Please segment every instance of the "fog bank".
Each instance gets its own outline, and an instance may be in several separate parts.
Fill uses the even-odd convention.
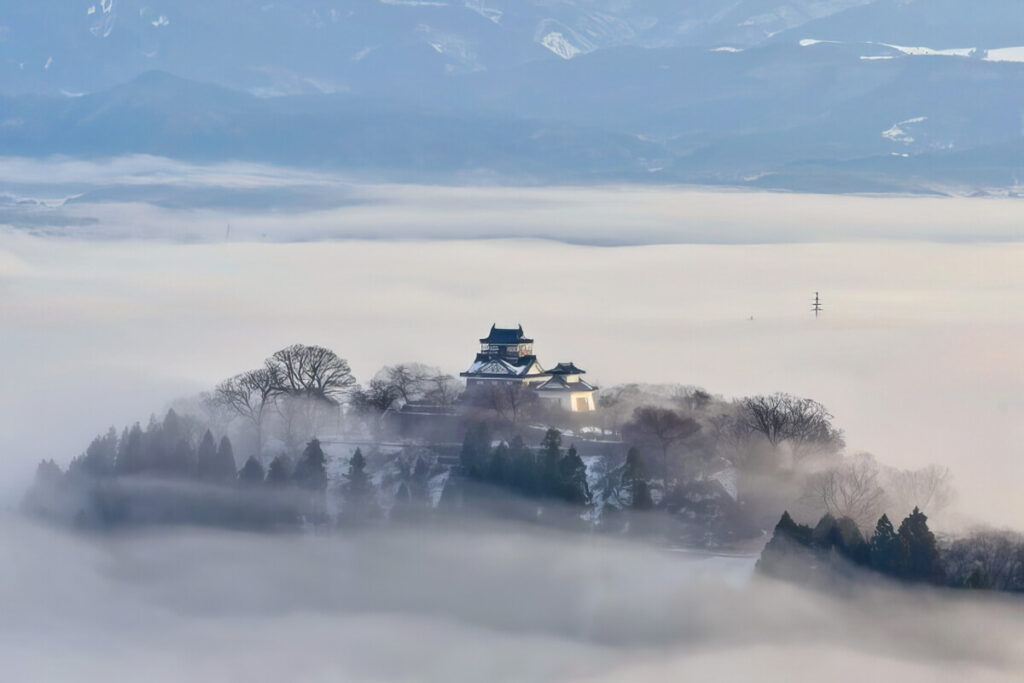
[[[935,461],[953,467],[962,510],[977,518],[1017,527],[1024,514],[1017,488],[1024,475],[1024,368],[1019,361],[1019,342],[1024,331],[1024,249],[1017,245],[943,245],[916,243],[730,246],[698,245],[598,248],[537,241],[173,245],[157,242],[86,242],[44,239],[10,231],[0,236],[0,334],[7,370],[0,388],[0,443],[9,474],[2,481],[4,500],[15,501],[39,458],[52,457],[65,464],[105,428],[146,419],[176,397],[209,388],[226,376],[257,365],[272,351],[298,341],[327,345],[350,360],[357,376],[365,382],[381,365],[417,359],[457,374],[470,364],[479,338],[493,322],[525,325],[544,364],[574,359],[600,387],[626,381],[695,383],[727,397],[784,391],[819,399],[834,412],[851,448],[868,450],[892,466],[918,467]],[[808,308],[815,290],[821,290],[827,312],[817,321]]]
[[[833,599],[782,583],[749,581],[754,559],[681,555],[625,543],[505,527],[455,531],[417,529],[365,536],[261,536],[220,532],[167,532],[138,537],[69,535],[6,516],[0,522],[9,559],[0,570],[0,647],[6,680],[101,681],[144,675],[149,681],[394,680],[482,681],[616,680],[653,681],[682,676],[723,680],[862,680],[875,674],[905,681],[1010,680],[1024,671],[1019,605],[880,588],[861,590],[851,600]]]

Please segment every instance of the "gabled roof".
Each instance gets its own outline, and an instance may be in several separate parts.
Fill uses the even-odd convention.
[[[564,392],[568,393],[589,392],[597,391],[598,388],[586,382],[581,379],[574,382],[567,382],[563,375],[555,375],[535,389],[542,392]]]
[[[480,339],[480,343],[500,344],[510,344],[533,343],[533,339],[526,338],[521,325],[516,328],[498,328],[493,323],[488,336]]]
[[[518,359],[514,362],[480,353],[476,360],[466,372],[460,374],[464,377],[502,377],[509,378],[540,377],[544,376],[543,370],[537,365],[535,356],[526,356]],[[537,372],[530,372],[536,368]]]
[[[553,368],[547,371],[549,374],[556,375],[568,375],[585,374],[586,371],[579,368],[571,362],[566,363],[559,363]]]

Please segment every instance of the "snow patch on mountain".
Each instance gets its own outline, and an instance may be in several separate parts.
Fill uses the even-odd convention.
[[[883,137],[894,142],[906,144],[912,144],[916,139],[908,134],[904,127],[920,123],[926,121],[928,117],[916,117],[896,123],[890,128],[882,132]]]
[[[985,57],[985,61],[994,62],[1024,62],[1024,47],[1004,47],[1006,48],[989,49]]]
[[[879,44],[896,50],[904,54],[914,56],[951,56],[970,57],[976,52],[976,48],[964,48],[944,49],[938,50],[926,47],[912,47],[888,44],[884,43]]]
[[[565,60],[569,60],[580,54],[582,50],[574,45],[560,32],[555,31],[547,34],[540,39],[539,43],[552,52]]]
[[[465,7],[473,11],[496,24],[500,23],[503,13],[500,9],[489,8],[485,6],[486,4],[485,0],[466,0]]]
[[[97,14],[95,5],[89,8],[87,15],[96,17],[89,29],[90,33],[97,37],[106,38],[110,36],[114,29],[116,20],[116,16],[114,0],[101,0],[99,8],[101,13]]]

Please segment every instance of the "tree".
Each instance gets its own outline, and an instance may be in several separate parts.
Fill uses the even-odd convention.
[[[471,391],[475,402],[494,413],[496,418],[512,430],[516,429],[523,419],[530,415],[535,407],[538,399],[535,391],[521,382],[513,381],[497,381],[485,383]]]
[[[266,478],[266,482],[272,486],[277,487],[285,487],[292,481],[292,471],[290,459],[286,455],[282,454],[275,457],[271,462],[268,468]]]
[[[263,429],[268,407],[273,404],[273,399],[284,391],[283,382],[277,365],[268,363],[262,368],[242,373],[222,382],[216,389],[213,395],[213,400],[221,405],[225,406],[235,414],[249,421],[256,430],[258,443],[262,448],[263,440]]]
[[[440,370],[418,363],[404,363],[382,368],[373,379],[382,381],[395,391],[403,404],[411,401],[420,400],[424,397],[431,387],[433,378],[441,375]]]
[[[358,447],[349,460],[348,470],[344,475],[345,481],[341,487],[344,500],[343,512],[346,519],[352,522],[361,521],[368,517],[373,493],[373,485],[366,471],[366,459]]]
[[[314,438],[308,442],[293,474],[293,479],[299,487],[311,491],[325,491],[327,485],[326,458],[319,441]]]
[[[504,442],[500,442],[492,451],[488,463],[485,479],[490,483],[496,486],[503,486],[509,483],[509,448]]]
[[[367,461],[358,447],[349,460],[349,467],[344,476],[346,481],[343,486],[343,490],[347,499],[355,501],[364,499],[372,492],[372,484],[368,475],[365,470]]]
[[[458,398],[461,391],[462,384],[452,375],[442,373],[438,373],[431,376],[426,379],[426,390],[424,395],[424,399],[436,405],[448,407],[452,406]]]
[[[222,437],[217,450],[214,466],[211,473],[214,480],[224,482],[230,481],[234,479],[236,475],[236,465],[233,448],[230,439],[226,435]]]
[[[935,465],[931,465],[915,470],[886,469],[883,473],[883,477],[890,501],[894,507],[905,509],[915,507],[926,508],[933,512],[946,508],[953,501],[953,490],[951,485],[952,475],[948,468]]]
[[[204,434],[197,450],[197,473],[199,478],[203,480],[212,480],[216,478],[215,473],[217,466],[217,449],[215,441],[211,431],[207,430]]]
[[[402,397],[400,390],[395,386],[382,379],[372,379],[365,389],[357,387],[352,393],[351,402],[354,409],[359,413],[371,419],[373,434],[379,438],[382,426],[381,420],[386,412],[393,408]]]
[[[479,480],[485,478],[487,469],[487,460],[490,454],[491,446],[491,435],[486,423],[478,422],[469,426],[460,451],[460,465],[468,477]]]
[[[246,461],[238,474],[239,483],[245,486],[253,487],[264,483],[265,475],[264,469],[262,465],[254,456],[250,456]]]
[[[940,584],[944,581],[944,572],[935,536],[928,528],[926,515],[916,508],[901,524],[897,534],[906,554],[906,565],[902,576],[911,580]]]
[[[871,566],[877,571],[890,576],[898,576],[901,572],[901,568],[905,563],[902,546],[894,528],[887,515],[883,514],[877,522],[874,534],[870,542],[870,549],[869,553]]]
[[[336,405],[344,398],[356,382],[348,363],[334,352],[324,347],[296,344],[275,352],[267,362],[269,368],[273,368],[279,383],[279,388],[283,393],[320,400]]]
[[[748,430],[761,435],[776,448],[784,442],[790,442],[794,459],[800,460],[816,450],[831,454],[840,450],[844,446],[843,433],[831,425],[832,414],[821,404],[809,399],[803,399],[784,394],[778,393],[768,396],[756,396],[745,399],[741,405],[743,423]]]
[[[511,487],[522,495],[533,496],[539,493],[539,487],[536,457],[532,450],[527,447],[521,437],[517,435],[509,444],[509,482]]]
[[[116,431],[112,426],[105,435],[96,437],[91,443],[84,454],[73,460],[69,466],[69,474],[82,474],[92,477],[102,477],[109,476],[114,473],[118,449],[118,437]]]
[[[560,492],[560,485],[558,464],[561,459],[561,431],[550,427],[542,440],[539,467],[539,489],[546,496],[557,496]]]
[[[629,493],[629,507],[638,510],[648,510],[653,508],[653,503],[650,492],[650,487],[646,477],[646,472],[639,452],[635,447],[631,447],[628,451],[622,470],[620,482],[623,489]]]
[[[115,469],[118,474],[138,474],[145,468],[145,456],[143,442],[143,433],[140,425],[137,421],[130,429],[126,429],[119,442],[117,457],[115,465]]]
[[[591,500],[591,494],[588,486],[586,466],[573,444],[559,463],[559,474],[561,493],[564,500],[573,505],[587,505]]]
[[[805,497],[823,507],[826,513],[839,517],[849,517],[865,527],[877,516],[885,504],[886,493],[879,483],[880,477],[880,467],[870,454],[859,454],[845,460],[836,466],[810,476],[805,491]]]
[[[696,434],[701,428],[699,423],[691,417],[685,416],[673,410],[652,406],[642,406],[635,409],[632,419],[623,428],[623,439],[635,444],[650,445],[660,451],[663,475],[667,483],[671,475],[670,454],[675,446]]]

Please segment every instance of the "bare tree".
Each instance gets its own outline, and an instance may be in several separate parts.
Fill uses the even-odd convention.
[[[742,408],[744,424],[751,431],[763,435],[773,446],[778,447],[784,442],[789,442],[795,459],[799,460],[813,452],[836,453],[845,445],[842,432],[831,425],[832,414],[821,404],[809,399],[798,398],[785,394],[778,393],[773,395],[749,397],[742,402]]]
[[[536,408],[538,399],[535,392],[528,386],[519,382],[502,381],[488,382],[473,391],[474,401],[480,406],[493,412],[499,421],[514,429]]]
[[[623,436],[624,440],[643,445],[653,444],[660,451],[662,467],[667,484],[670,473],[670,452],[676,445],[697,433],[702,428],[697,421],[674,410],[652,406],[642,406],[635,409],[632,419],[623,427]]]
[[[810,476],[805,491],[805,497],[835,517],[850,517],[862,527],[869,528],[884,511],[886,503],[886,493],[881,484],[881,469],[871,454],[859,454],[846,459],[840,464]]]
[[[222,382],[215,390],[213,395],[215,402],[227,407],[236,414],[251,422],[257,431],[259,443],[262,447],[263,437],[263,427],[268,407],[272,405],[275,397],[281,394],[281,380],[276,366],[268,364],[262,368],[245,372]]]
[[[296,344],[276,352],[268,361],[268,366],[274,369],[279,379],[279,388],[282,392],[295,396],[300,395],[338,405],[356,383],[348,363],[331,350],[320,346],[311,346]]]
[[[374,436],[379,437],[382,429],[382,420],[385,413],[396,405],[402,397],[398,388],[392,384],[381,379],[372,379],[366,388],[358,388],[351,394],[351,405],[357,412],[370,420]]]
[[[430,378],[441,373],[435,368],[431,368],[419,363],[403,363],[383,368],[377,374],[374,380],[380,380],[387,383],[398,392],[400,399],[405,403],[421,399],[428,389]]]
[[[905,470],[887,469],[884,476],[886,488],[894,505],[903,510],[911,510],[914,506],[926,511],[931,515],[944,509],[951,503],[954,495],[951,483],[952,475],[948,468],[935,465],[931,465],[915,470]]]
[[[426,390],[424,398],[437,405],[449,407],[453,405],[458,398],[462,388],[461,383],[450,374],[437,373],[427,378]]]

